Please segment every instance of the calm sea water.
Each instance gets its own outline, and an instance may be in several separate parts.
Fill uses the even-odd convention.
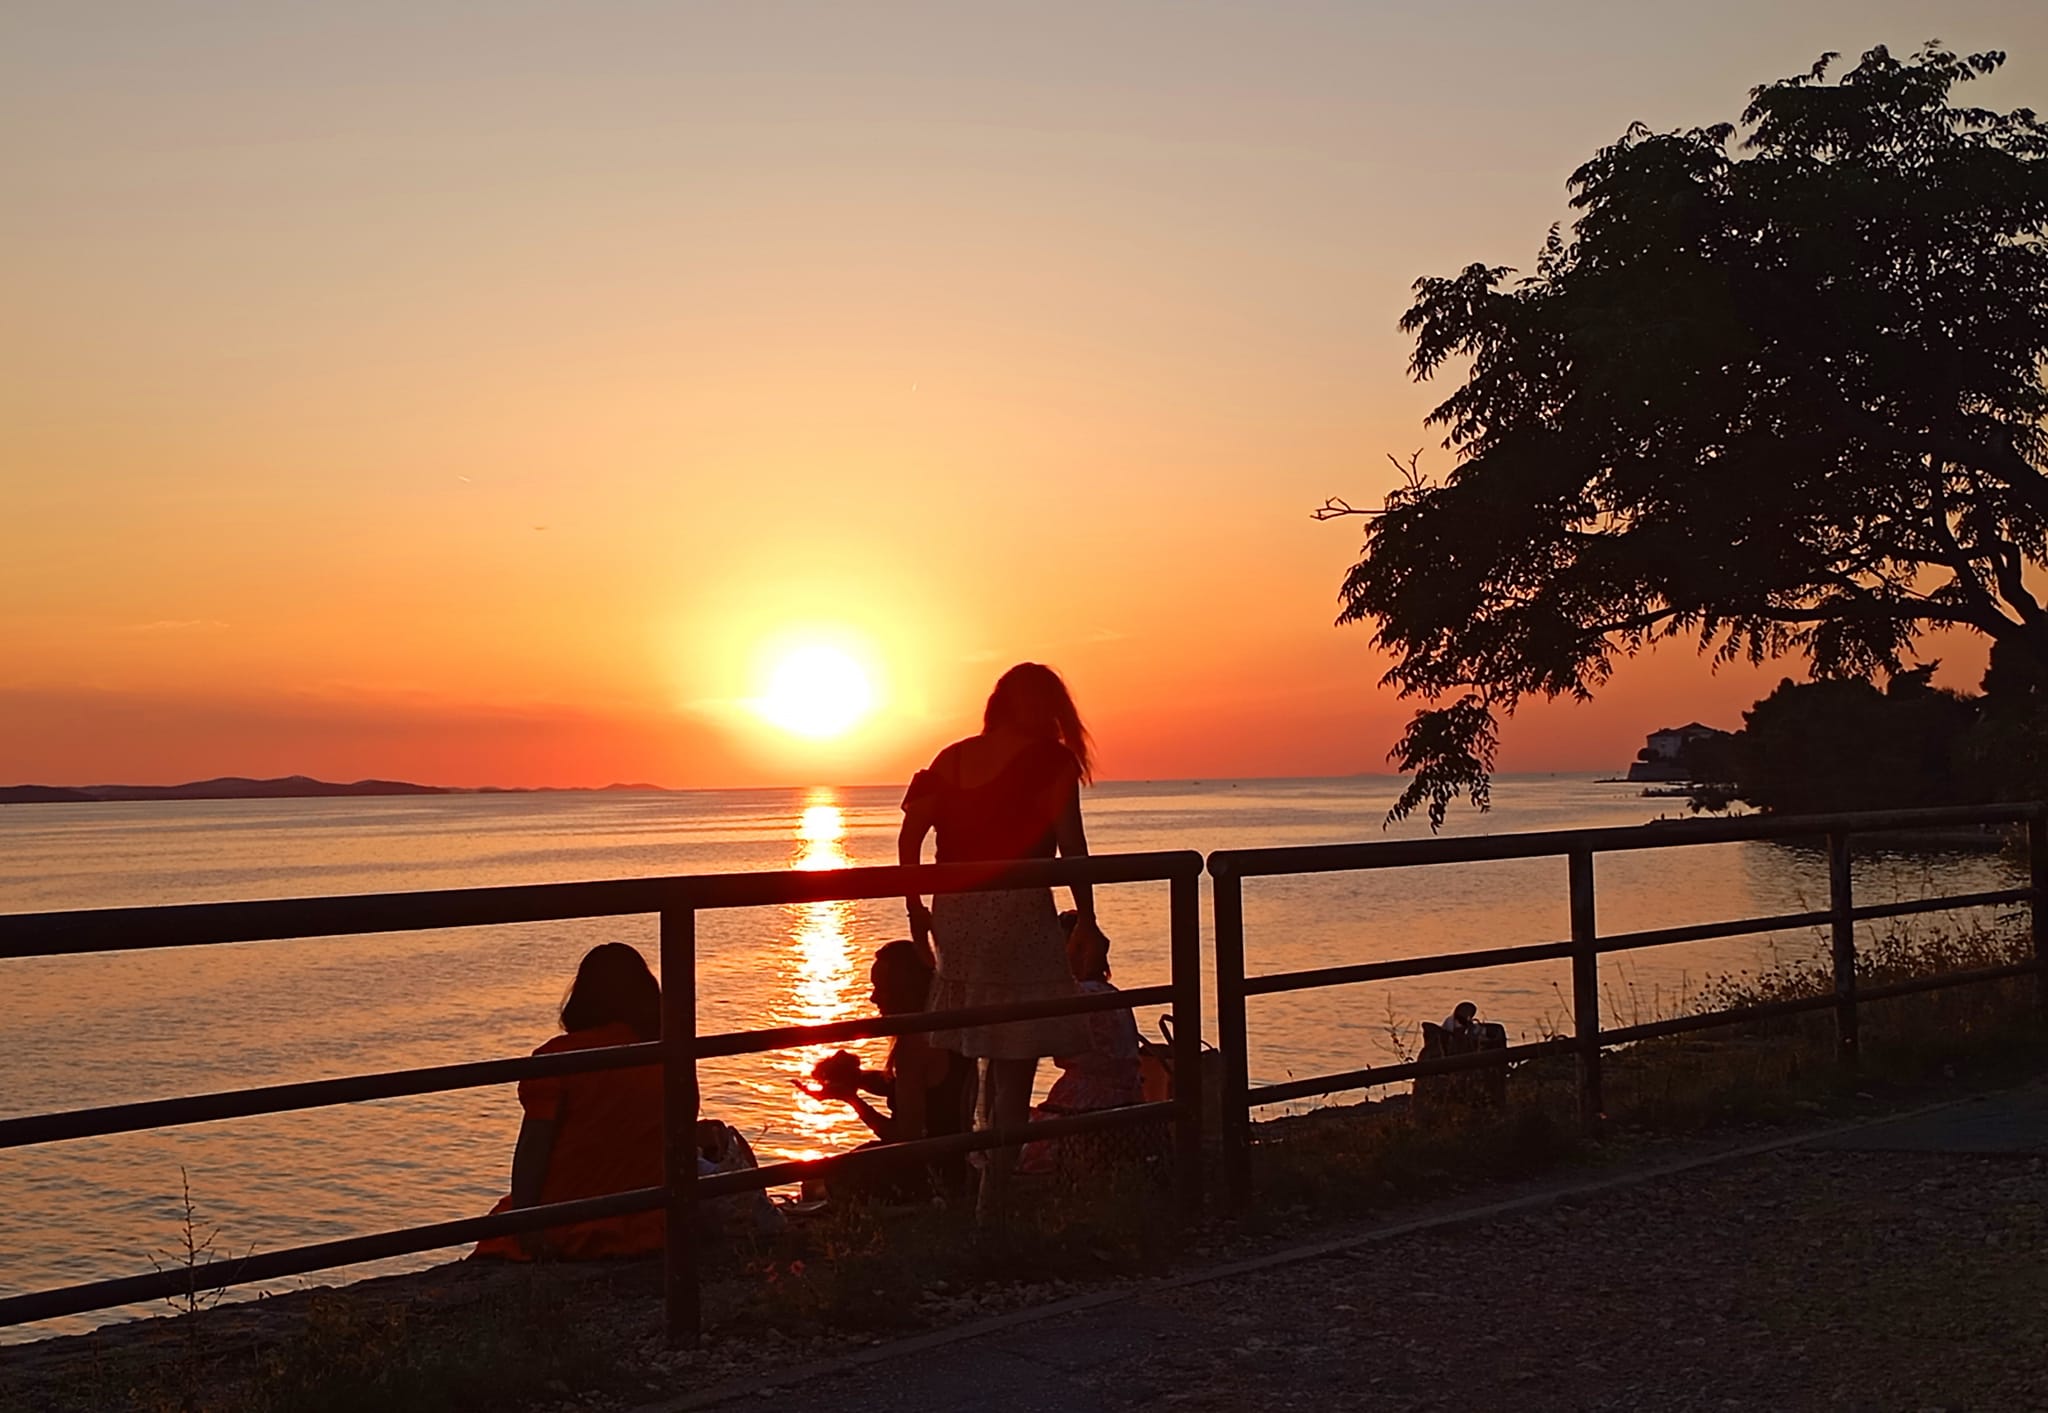
[[[524,1053],[554,1033],[553,1013],[583,950],[619,938],[657,960],[653,919],[633,918],[0,962],[0,1114],[11,1115]],[[0,807],[0,913],[893,862],[897,788],[651,794],[588,793]],[[181,1167],[222,1252],[257,1250],[483,1212],[505,1189],[519,1106],[510,1086],[0,1152],[0,1294],[148,1270],[177,1237]],[[1558,858],[1247,882],[1248,959],[1253,972],[1556,939],[1569,933],[1564,861]],[[866,958],[902,930],[901,905],[883,900],[711,913],[700,918],[700,1027],[706,1031],[837,1019],[866,1008]],[[1255,1081],[1349,1069],[1389,1057],[1389,1024],[1408,1031],[1468,996],[1519,1039],[1565,1021],[1569,969],[1560,963],[1255,999],[1249,1020]],[[1096,852],[1324,843],[1423,833],[1379,827],[1394,781],[1364,780],[1113,784],[1092,791],[1086,809]],[[1771,843],[1606,855],[1598,861],[1600,928],[1615,931],[1824,907],[1826,864],[1819,852]],[[793,1086],[817,1052],[706,1062],[704,1111],[740,1125],[763,1159],[838,1151],[867,1136],[843,1109],[809,1100]],[[1619,1023],[1672,1010],[1702,977],[1825,950],[1824,938],[1806,934],[1700,943],[1602,963],[1608,1015]],[[1562,777],[1504,777],[1490,815],[1454,814],[1449,833],[1479,833],[1641,823],[1672,807],[1629,786]],[[1860,902],[2007,885],[2011,867],[1994,856],[1870,856],[1856,864]],[[1165,884],[1103,889],[1099,905],[1121,984],[1166,980]],[[281,1284],[277,1289],[433,1264],[444,1252]],[[0,1341],[84,1328],[110,1313],[0,1334]]]

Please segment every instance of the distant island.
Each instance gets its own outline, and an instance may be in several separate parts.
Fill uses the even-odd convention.
[[[375,779],[343,783],[323,781],[300,775],[270,779],[229,776],[168,786],[110,785],[70,787],[27,784],[0,788],[0,804],[273,799],[375,796],[438,795],[472,793],[527,793],[551,791],[557,787],[486,787],[468,789]],[[665,792],[665,787],[648,784],[611,784],[602,789],[621,792]]]

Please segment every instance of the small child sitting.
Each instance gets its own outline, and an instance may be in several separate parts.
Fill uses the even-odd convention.
[[[933,1046],[925,1033],[897,1036],[882,1071],[864,1069],[856,1055],[842,1049],[818,1062],[805,1092],[815,1098],[847,1103],[877,1137],[868,1147],[964,1132],[971,1126],[976,1074],[974,1062],[958,1053]],[[872,1002],[884,1017],[925,1011],[935,971],[928,953],[915,942],[906,939],[889,942],[877,951],[871,970]],[[832,1181],[835,1191],[853,1190],[885,1200],[918,1200],[931,1185],[918,1171],[881,1172],[871,1167]],[[929,1164],[930,1175],[944,1191],[958,1195],[967,1189],[970,1170],[963,1154]],[[889,1112],[880,1112],[863,1097],[863,1092],[885,1098]]]
[[[1033,1118],[1048,1118],[1137,1104],[1144,1099],[1139,1060],[1139,1037],[1134,1015],[1128,1008],[1091,1012],[1086,1017],[1090,1046],[1084,1051],[1054,1058],[1060,1073],[1043,1103],[1034,1110]],[[1110,982],[1109,941],[1098,929],[1077,928],[1077,913],[1062,913],[1061,921],[1068,931],[1067,955],[1070,968],[1082,994],[1112,994],[1117,990]],[[1060,1147],[1068,1140],[1048,1139],[1027,1144],[1020,1162],[1020,1171],[1042,1173],[1053,1170],[1062,1159],[1073,1155]]]

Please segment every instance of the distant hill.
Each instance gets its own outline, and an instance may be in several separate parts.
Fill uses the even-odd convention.
[[[274,779],[223,777],[171,786],[99,785],[75,788],[34,785],[0,787],[0,803],[271,799],[364,796],[421,795],[456,793],[448,788],[397,781],[368,779],[349,783],[328,782],[296,775]]]
[[[0,787],[0,803],[77,802],[89,802],[97,798],[82,789],[33,785],[23,785],[12,787]]]

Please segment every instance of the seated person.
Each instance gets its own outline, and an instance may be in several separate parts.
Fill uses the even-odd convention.
[[[1144,1100],[1138,1031],[1133,1013],[1128,1008],[1087,1013],[1089,1049],[1054,1059],[1060,1073],[1043,1103],[1034,1110],[1033,1118],[1047,1118],[1137,1104]],[[1110,982],[1109,941],[1098,929],[1077,928],[1077,914],[1069,910],[1060,917],[1068,932],[1067,959],[1082,994],[1112,994],[1117,990]],[[1062,1143],[1075,1148],[1072,1140],[1048,1139],[1027,1144],[1020,1165],[1023,1172],[1046,1172],[1056,1167]]]
[[[1422,1024],[1423,1043],[1419,1058],[1424,1061],[1506,1047],[1506,1032],[1501,1024],[1478,1021],[1476,1004],[1468,1000],[1459,1002],[1440,1025],[1427,1022]],[[1504,1068],[1485,1068],[1417,1077],[1414,1084],[1414,1097],[1421,1103],[1504,1105],[1506,1073]]]
[[[1453,1011],[1442,1023],[1442,1029],[1447,1037],[1455,1040],[1471,1037],[1477,1029],[1476,1003],[1466,1000],[1457,1004]]]
[[[846,1102],[877,1137],[864,1147],[967,1132],[972,1125],[976,1080],[975,1062],[960,1054],[933,1046],[924,1032],[895,1037],[883,1070],[865,1070],[853,1053],[842,1050],[816,1064],[807,1093],[816,1098]],[[871,968],[872,1000],[881,1016],[912,1014],[926,1010],[935,970],[927,950],[907,939],[887,943],[877,952]],[[859,1168],[830,1180],[831,1189],[842,1194],[858,1193],[885,1201],[916,1201],[930,1194],[934,1186],[956,1196],[967,1191],[971,1171],[964,1155],[952,1155],[925,1166],[929,1173],[913,1168],[888,1171],[874,1167]],[[880,1112],[862,1097],[863,1091],[885,1098],[889,1112]]]
[[[664,1176],[662,1142],[662,1070],[657,1064],[520,1080],[517,1093],[524,1113],[513,1156],[510,1195],[498,1202],[492,1213],[662,1185]],[[562,1032],[532,1052],[541,1055],[660,1039],[660,987],[638,950],[614,941],[591,949],[583,958],[558,1016]],[[537,1231],[488,1238],[478,1244],[475,1256],[523,1260],[547,1257],[574,1259],[640,1254],[662,1249],[665,1215],[658,1209]]]

